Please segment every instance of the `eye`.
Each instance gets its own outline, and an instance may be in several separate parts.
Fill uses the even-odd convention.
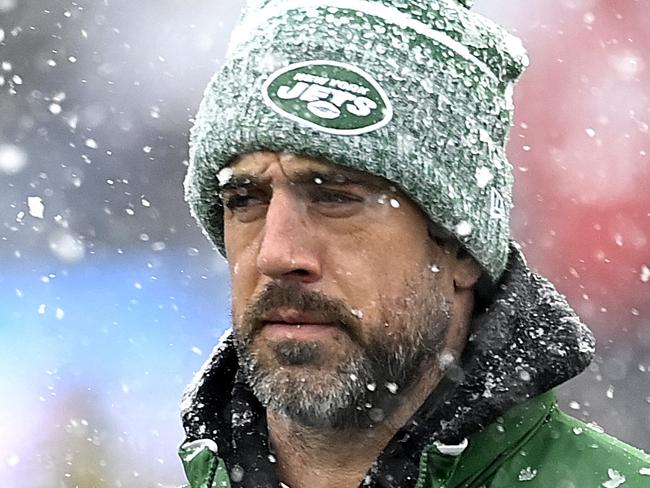
[[[328,204],[337,204],[358,203],[363,202],[363,198],[357,196],[349,193],[323,188],[317,188],[313,193],[312,200],[316,202]]]
[[[240,189],[225,191],[220,194],[224,208],[225,206],[231,213],[239,219],[245,221],[249,221],[254,219],[259,215],[263,215],[267,200],[264,195],[244,188],[238,188]]]
[[[362,208],[365,201],[363,197],[349,191],[336,190],[320,186],[310,188],[309,195],[309,199],[312,209],[326,217],[338,218],[351,216],[359,212]]]
[[[227,195],[222,196],[223,203],[225,207],[232,211],[235,211],[243,209],[260,202],[256,199],[248,195]]]

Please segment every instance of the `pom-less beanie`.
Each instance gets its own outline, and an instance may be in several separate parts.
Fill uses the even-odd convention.
[[[186,198],[196,219],[223,255],[223,210],[219,196],[219,172],[239,155],[261,150],[292,152],[384,177],[397,185],[426,212],[430,220],[454,235],[495,282],[504,270],[508,252],[513,176],[504,150],[513,116],[512,87],[529,61],[520,41],[491,21],[470,10],[470,0],[255,0],[249,1],[241,21],[232,36],[225,63],[209,83],[193,127],[190,144],[190,165],[186,180]]]

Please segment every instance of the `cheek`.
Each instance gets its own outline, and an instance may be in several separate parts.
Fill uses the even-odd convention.
[[[433,292],[440,274],[434,274],[430,267],[431,256],[423,250],[411,249],[407,252],[403,250],[397,250],[392,246],[377,246],[359,250],[357,257],[345,270],[345,274],[339,281],[342,290],[349,299],[348,303],[362,310],[365,329],[364,334],[393,343],[398,343],[406,332],[402,327],[411,325],[402,321],[405,309],[417,299],[417,295],[425,288]]]
[[[250,265],[250,260],[239,258],[229,262],[231,289],[231,307],[233,316],[235,323],[239,323],[241,317],[255,292],[256,281],[255,274],[255,267]]]
[[[399,243],[405,240],[395,235],[395,239],[364,239],[358,246],[351,248],[351,252],[333,258],[334,262],[343,263],[336,267],[336,273],[341,280],[345,280],[358,292],[364,293],[374,290],[378,296],[396,297],[403,295],[404,282],[421,275],[428,269],[430,260],[423,248],[416,249]]]
[[[229,261],[238,261],[242,265],[244,260],[250,260],[259,248],[259,242],[261,238],[264,227],[264,219],[259,219],[253,222],[247,223],[238,222],[234,217],[224,216],[223,238],[225,250]]]

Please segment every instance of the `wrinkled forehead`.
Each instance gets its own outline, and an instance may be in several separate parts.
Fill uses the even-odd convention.
[[[260,151],[241,155],[234,159],[226,170],[234,176],[249,176],[258,179],[270,178],[269,174],[274,166],[281,168],[282,173],[290,180],[300,180],[306,178],[316,178],[321,177],[329,182],[338,183],[353,183],[394,192],[398,191],[397,186],[384,178],[365,172],[348,168],[326,161],[303,155],[281,152]]]

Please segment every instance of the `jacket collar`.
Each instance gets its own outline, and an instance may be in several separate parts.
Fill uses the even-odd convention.
[[[451,371],[406,425],[399,430],[369,470],[364,486],[403,487],[414,486],[419,470],[421,452],[435,441],[447,444],[457,444],[486,427],[507,411],[579,374],[590,362],[594,353],[594,337],[550,282],[529,269],[518,246],[512,242],[507,269],[484,310],[474,315],[470,339],[457,368]],[[185,392],[182,408],[184,427],[189,441],[204,438],[213,439],[218,445],[219,454],[231,470],[235,467],[247,473],[241,483],[234,481],[232,486],[279,486],[268,447],[265,411],[238,373],[238,362],[231,335],[227,332]]]

